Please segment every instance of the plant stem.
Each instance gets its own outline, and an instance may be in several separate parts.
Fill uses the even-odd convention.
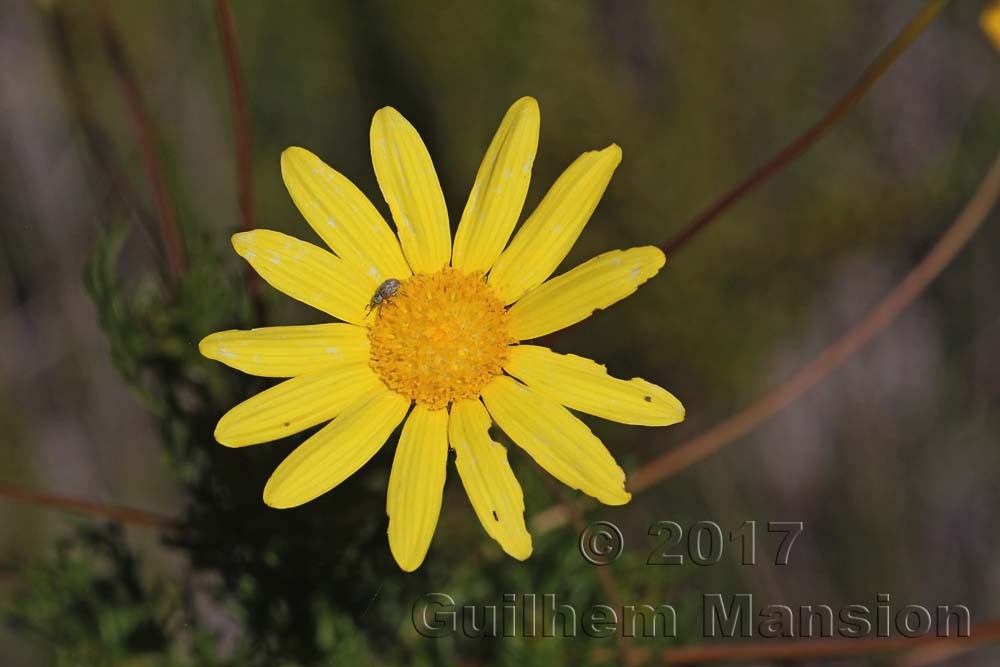
[[[252,161],[250,136],[244,82],[242,76],[232,15],[228,0],[215,0],[216,16],[225,61],[234,121],[236,156],[236,170],[239,206],[241,214],[240,228],[244,231],[256,229],[252,192]],[[257,323],[264,322],[264,308],[261,290],[261,281],[257,273],[247,264],[244,275],[246,284],[251,297]]]
[[[0,485],[0,496],[14,501],[39,507],[50,507],[70,512],[114,520],[123,523],[166,529],[174,529],[180,526],[180,522],[176,519],[140,510],[42,492],[11,485]]]
[[[863,73],[854,85],[820,120],[763,164],[737,185],[717,199],[689,222],[678,234],[660,248],[670,257],[734,204],[802,154],[839,123],[845,115],[855,107],[869,90],[924,31],[949,0],[928,0],[921,9],[904,28],[882,51]]]
[[[156,150],[153,125],[132,68],[111,18],[104,0],[93,0],[104,48],[120,85],[130,119],[137,138],[146,174],[155,202],[169,276],[175,284],[185,272],[187,262],[182,239],[177,223],[172,203],[168,194],[161,162]]]

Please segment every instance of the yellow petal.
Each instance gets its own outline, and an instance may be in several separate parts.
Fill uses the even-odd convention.
[[[489,282],[497,290],[505,304],[513,303],[529,290],[539,285],[551,275],[566,256],[595,209],[621,159],[621,149],[614,144],[603,150],[585,153],[566,169],[517,233],[507,249],[500,255],[489,276]]]
[[[544,347],[518,345],[510,348],[510,358],[503,368],[535,391],[571,409],[625,424],[653,426],[665,426],[683,421],[685,410],[679,400],[662,388],[639,378],[627,381],[608,376],[605,366],[579,356],[558,354]]]
[[[312,500],[335,487],[359,469],[378,451],[405,416],[410,404],[409,400],[390,390],[384,390],[376,395],[361,399],[294,450],[276,469],[265,486],[263,498],[267,505],[278,508],[294,507]]]
[[[210,334],[199,343],[199,350],[202,355],[249,374],[266,377],[290,377],[317,372],[336,366],[366,361],[370,356],[370,346],[366,328],[344,323],[329,323],[314,325],[266,327],[249,330],[230,330]]]
[[[377,285],[389,278],[402,279],[411,276],[411,271],[403,256],[398,240],[380,214],[366,196],[348,179],[330,167],[307,149],[291,147],[282,152],[281,169],[284,182],[298,209],[316,232],[338,256],[370,276]]]
[[[519,560],[526,560],[532,554],[532,539],[525,525],[523,492],[508,462],[506,448],[490,438],[488,431],[492,422],[479,400],[462,400],[452,406],[449,422],[449,437],[452,448],[456,451],[456,466],[464,487],[478,518],[486,531],[507,554]]]
[[[377,111],[372,122],[370,140],[374,168],[379,185],[390,208],[406,259],[415,273],[431,273],[442,269],[450,260],[451,242],[448,215],[441,187],[428,151],[415,129],[399,112],[389,106]]]
[[[511,334],[516,340],[528,340],[565,328],[588,317],[597,310],[606,308],[635,292],[637,288],[660,270],[665,262],[665,257],[658,248],[647,246],[622,251],[618,250],[602,254],[545,283],[528,293],[509,309],[509,323]]]
[[[237,252],[248,261],[263,279],[275,288],[293,298],[352,324],[364,324],[367,306],[377,286],[373,279],[356,267],[318,247],[281,233],[269,230],[256,230],[234,234],[231,241]]]
[[[388,538],[391,551],[399,566],[407,572],[417,569],[424,560],[437,525],[442,502],[448,453],[448,414],[446,409],[430,410],[418,404],[406,420],[399,441],[392,466],[387,492]]]
[[[1000,0],[996,0],[984,8],[980,16],[980,25],[985,34],[991,39],[995,48],[1000,51]]]
[[[487,273],[504,248],[520,215],[529,186],[531,171],[537,148],[540,121],[537,101],[530,97],[523,97],[513,104],[505,116],[484,157],[456,233],[451,265],[469,273]]]
[[[215,437],[220,444],[232,447],[240,447],[279,439],[294,434],[335,417],[359,398],[386,389],[365,360],[318,373],[299,376],[285,381],[258,394],[235,406],[220,419],[215,431]]]
[[[607,505],[623,505],[632,497],[624,488],[625,475],[606,448],[587,426],[561,405],[507,376],[497,376],[482,392],[482,397],[489,412],[500,428],[544,469],[571,488],[578,489]]]

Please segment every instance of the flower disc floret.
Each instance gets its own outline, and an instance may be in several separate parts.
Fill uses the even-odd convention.
[[[490,380],[502,372],[511,340],[507,323],[507,312],[492,288],[480,276],[447,268],[437,273],[417,275],[402,282],[398,293],[381,306],[370,332],[372,367],[387,386],[421,404],[436,410],[462,399],[475,398]]]

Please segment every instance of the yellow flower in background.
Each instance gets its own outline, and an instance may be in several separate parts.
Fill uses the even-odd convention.
[[[1000,0],[997,0],[983,10],[980,16],[980,24],[982,29],[992,41],[995,47],[1000,51]]]
[[[200,353],[249,374],[289,379],[234,407],[221,418],[214,435],[223,446],[240,447],[275,440],[329,421],[291,453],[272,474],[263,491],[264,502],[279,509],[301,505],[334,488],[371,459],[405,418],[388,481],[389,547],[402,570],[413,571],[424,561],[440,514],[449,448],[455,449],[458,474],[482,525],[509,555],[524,560],[533,552],[525,523],[523,496],[503,446],[491,439],[489,429],[494,422],[552,476],[608,505],[628,503],[624,473],[599,439],[569,409],[628,424],[663,426],[682,421],[685,409],[671,393],[642,379],[622,380],[608,376],[605,367],[587,359],[520,342],[561,330],[628,296],[664,266],[664,254],[653,246],[607,252],[551,279],[598,204],[622,156],[618,145],[583,154],[566,169],[508,244],[524,204],[537,147],[540,120],[536,100],[519,99],[506,114],[482,162],[453,242],[444,198],[428,151],[414,128],[396,110],[386,107],[375,113],[371,129],[371,150],[376,177],[396,225],[398,239],[369,200],[347,179],[304,148],[287,148],[280,160],[284,181],[298,209],[334,253],[275,231],[259,230],[233,235],[234,247],[270,285],[342,322],[219,332],[200,341]]]

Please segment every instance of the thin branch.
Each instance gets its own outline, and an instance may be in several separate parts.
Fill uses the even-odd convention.
[[[628,476],[630,491],[638,493],[702,460],[743,436],[783,409],[819,383],[883,330],[935,280],[966,244],[991,211],[1000,197],[1000,155],[998,155],[975,193],[952,224],[917,266],[856,324],[783,383],[747,407],[713,427],[643,466]],[[541,534],[566,523],[567,517],[562,507],[550,507],[532,518],[533,529]]]
[[[151,238],[155,238],[155,226],[150,216],[143,210],[135,188],[116,160],[108,138],[95,121],[93,106],[80,80],[80,74],[70,37],[70,30],[64,8],[58,4],[41,13],[57,57],[58,77],[65,94],[66,101],[72,116],[79,126],[90,153],[98,167],[105,173],[111,188],[129,215],[139,222]]]
[[[13,501],[35,506],[48,507],[79,514],[109,519],[125,523],[165,529],[177,529],[181,524],[178,520],[153,513],[125,507],[95,502],[89,500],[73,498],[42,492],[11,485],[0,485],[0,498],[5,498]]]
[[[186,257],[173,206],[167,191],[162,165],[156,150],[153,125],[137,82],[137,78],[128,59],[104,0],[93,0],[104,48],[120,86],[139,146],[145,171],[155,201],[169,275],[175,283],[186,270]]]
[[[241,71],[233,22],[228,0],[216,0],[216,17],[226,63],[226,70],[232,103],[235,129],[239,207],[242,215],[241,230],[248,231],[255,229],[255,218],[252,200],[252,186],[251,153],[244,85]]]
[[[764,661],[819,660],[843,659],[852,656],[870,656],[881,653],[894,652],[920,647],[937,646],[977,646],[1000,641],[1000,621],[987,621],[972,626],[968,637],[941,637],[930,635],[912,638],[908,637],[840,639],[794,640],[778,643],[763,641],[733,645],[721,645],[689,646],[669,650],[663,653],[660,664],[675,665],[693,665],[717,662],[723,663]]]
[[[744,180],[716,200],[694,218],[673,238],[661,247],[668,258],[699,233],[731,206],[803,153],[839,123],[845,115],[855,107],[870,89],[891,67],[895,62],[922,33],[946,4],[949,0],[928,0],[919,12],[883,50],[869,66],[854,85],[820,120],[753,172]]]
[[[691,441],[645,465],[632,476],[632,491],[640,491],[704,458],[748,432],[798,398],[838,368],[862,347],[890,324],[908,306],[912,303],[958,254],[991,211],[1000,195],[1000,155],[998,155],[977,191],[950,227],[918,265],[853,327],[776,389],[745,409]]]
[[[234,121],[236,156],[236,169],[239,207],[241,214],[241,229],[246,232],[256,228],[252,192],[252,161],[250,136],[245,91],[231,10],[228,0],[216,0],[216,20],[219,31],[225,61]],[[260,277],[247,263],[245,267],[245,281],[253,303],[258,323],[264,320]]]
[[[952,660],[958,657],[979,649],[979,644],[967,642],[965,643],[933,644],[917,648],[901,656],[893,663],[893,667],[928,667]]]

